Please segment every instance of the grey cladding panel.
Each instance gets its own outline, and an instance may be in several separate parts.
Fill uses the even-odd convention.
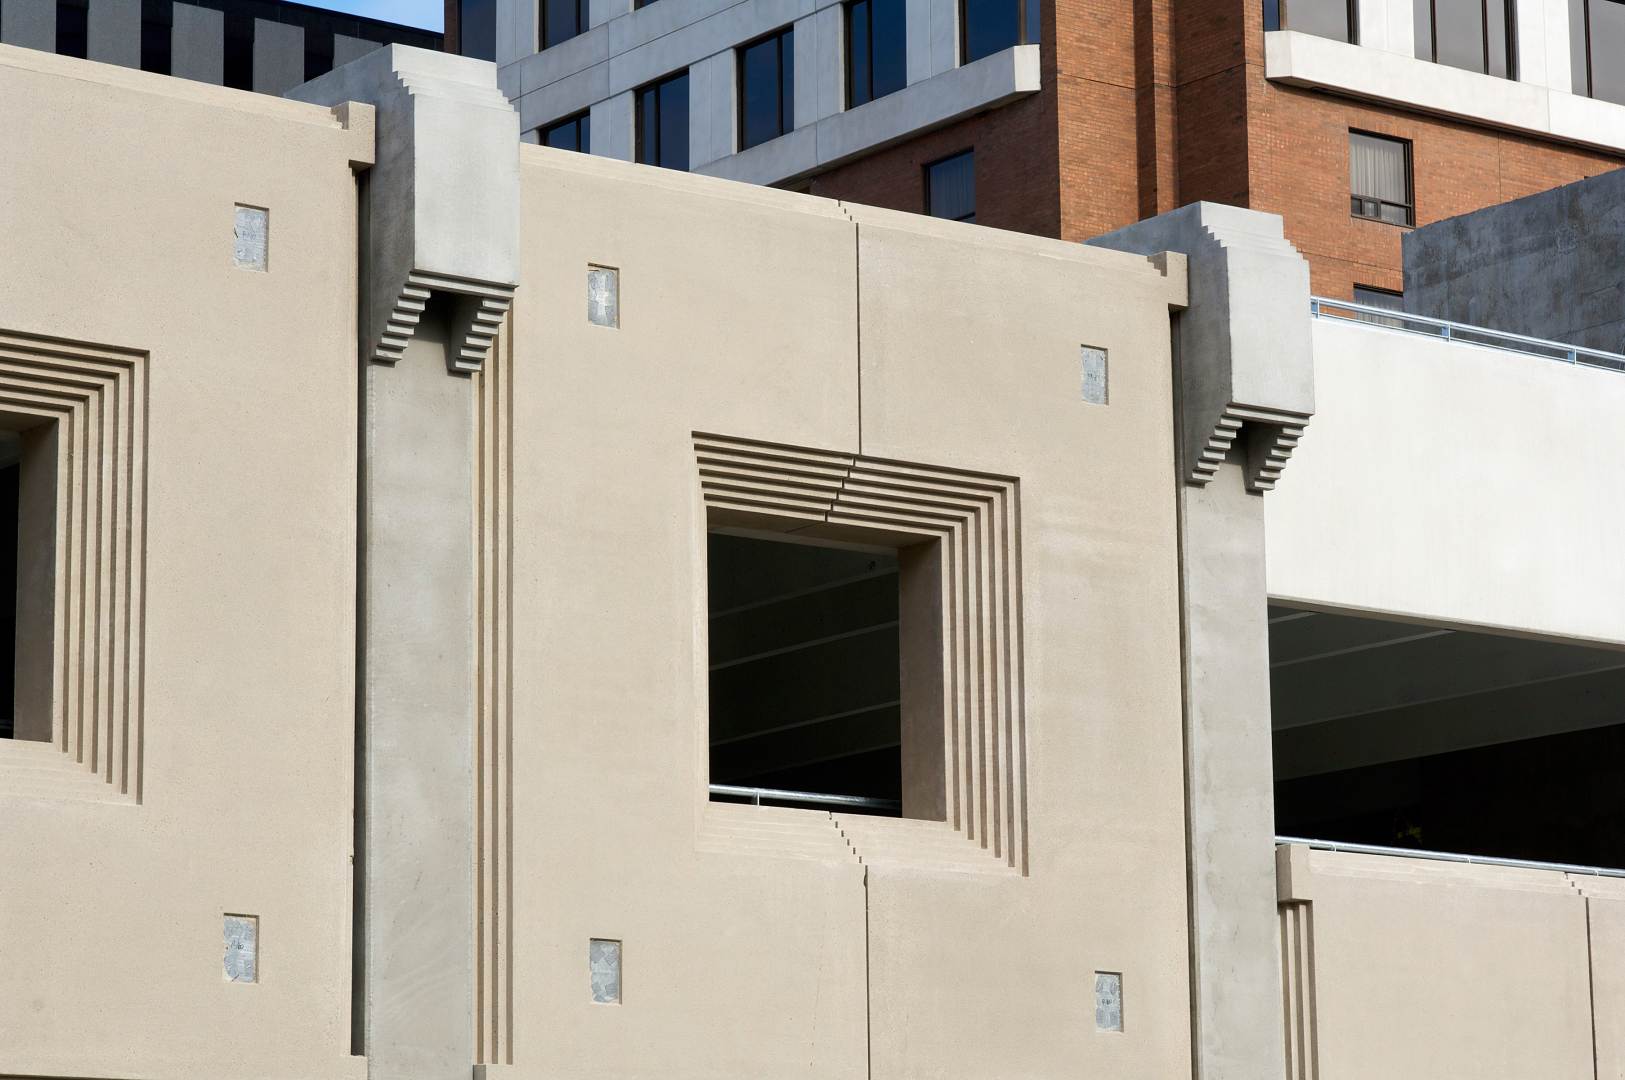
[[[255,91],[279,96],[304,81],[305,57],[304,28],[256,18],[253,47],[253,87]]]
[[[87,23],[88,39],[88,57],[92,60],[139,69],[141,58],[141,0],[90,0]]]
[[[223,83],[224,16],[220,11],[177,2],[173,8],[173,19],[171,35],[171,75],[218,85]]]
[[[0,5],[0,42],[7,44],[54,52],[56,45],[56,5],[54,0],[4,0]]]

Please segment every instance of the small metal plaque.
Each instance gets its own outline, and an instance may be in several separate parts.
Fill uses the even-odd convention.
[[[239,204],[235,208],[234,243],[234,264],[239,268],[260,271],[267,271],[268,247],[268,210]]]
[[[1108,404],[1108,357],[1107,350],[1095,347],[1083,346],[1081,350],[1082,360],[1082,384],[1083,398],[1087,403],[1103,405]]]
[[[588,291],[588,309],[589,321],[595,325],[617,328],[619,324],[618,307],[618,271],[612,268],[589,266],[587,279]]]
[[[1121,974],[1113,972],[1097,972],[1095,974],[1095,1021],[1097,1030],[1105,1032],[1119,1032],[1123,1031],[1122,991]]]
[[[247,983],[257,982],[257,939],[258,917],[249,915],[225,914],[224,919],[224,975],[229,982]]]
[[[601,939],[591,939],[589,943],[589,965],[592,1002],[606,1004],[621,1004],[621,942],[617,940]]]

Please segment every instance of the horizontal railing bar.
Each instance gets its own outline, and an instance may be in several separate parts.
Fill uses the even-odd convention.
[[[709,784],[709,794],[752,798],[757,801],[794,802],[818,805],[871,808],[876,809],[900,809],[900,801],[867,797],[829,794],[781,789],[718,784]]]
[[[1625,869],[1600,867],[1587,865],[1536,861],[1425,850],[1284,836],[1275,836],[1276,845],[1301,845],[1317,850],[1386,856],[1455,863],[1553,871],[1611,878],[1625,878]]]
[[[1338,312],[1348,311],[1387,321],[1373,324],[1379,327],[1417,333],[1411,326],[1394,324],[1412,324],[1431,328],[1438,332],[1427,335],[1441,337],[1446,340],[1501,348],[1500,342],[1533,347],[1561,354],[1548,358],[1568,361],[1570,357],[1591,358],[1606,362],[1597,366],[1613,370],[1625,370],[1625,355],[1499,330],[1414,314],[1400,310],[1318,296],[1311,298],[1311,314],[1318,317],[1342,318],[1348,321],[1368,321],[1364,319],[1349,319]],[[1528,348],[1506,348],[1510,351],[1531,354]],[[1463,332],[1471,336],[1465,338],[1459,337]]]

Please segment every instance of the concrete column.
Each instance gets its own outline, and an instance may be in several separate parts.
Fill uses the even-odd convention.
[[[87,17],[87,56],[91,60],[139,69],[141,60],[141,0],[90,0]]]
[[[436,297],[396,364],[367,363],[364,378],[362,517],[362,713],[364,822],[360,835],[364,921],[362,932],[363,1041],[371,1080],[468,1080],[473,1061],[474,793],[474,560],[470,534],[473,517],[473,411],[468,378],[446,370],[451,326],[449,304]]]
[[[1283,1003],[1274,870],[1273,779],[1263,493],[1273,487],[1314,410],[1308,268],[1286,240],[1279,216],[1199,202],[1095,239],[1092,244],[1149,255],[1174,250],[1188,256],[1189,306],[1176,319],[1177,498],[1180,514],[1191,979],[1194,1073],[1198,1080],[1257,1080],[1285,1076]]]
[[[960,44],[959,0],[928,0],[929,52],[929,74],[934,75],[958,67]],[[908,14],[911,19],[913,15],[912,8]]]
[[[690,119],[690,169],[697,169],[736,152],[736,105],[735,51],[728,50],[695,63],[689,67]],[[801,113],[800,88],[803,77],[798,70],[796,115],[799,127]],[[801,49],[798,42],[796,59],[799,69]]]
[[[844,75],[843,5],[831,5],[795,22],[796,99],[795,122],[798,128],[843,111]]]
[[[56,0],[5,0],[0,5],[0,43],[54,52],[56,47]]]
[[[932,8],[938,0],[905,0],[905,27],[906,39],[905,50],[907,83],[911,84],[925,80],[935,73],[931,44]]]
[[[635,96],[633,91],[627,91],[590,106],[591,148],[592,154],[626,161],[634,161],[635,141]],[[693,122],[691,110],[691,133]]]
[[[538,0],[497,0],[496,23],[496,63],[501,67],[534,54],[536,50],[538,36],[537,9]]]
[[[1516,6],[1519,41],[1519,80],[1537,83],[1555,91],[1574,93],[1573,44],[1570,25],[1572,0],[1534,0],[1534,2]],[[1539,20],[1544,48],[1538,58],[1522,42],[1522,35],[1535,32],[1534,27],[1526,24]]]
[[[599,26],[634,10],[634,0],[589,0],[588,21],[588,28]]]
[[[293,87],[305,81],[304,27],[256,18],[253,47],[253,89],[258,92],[280,96]]]
[[[339,67],[374,51],[381,47],[378,42],[335,33],[333,47],[334,66]]]
[[[222,12],[182,3],[174,3],[171,33],[171,75],[219,85],[223,83],[223,61],[224,17]]]

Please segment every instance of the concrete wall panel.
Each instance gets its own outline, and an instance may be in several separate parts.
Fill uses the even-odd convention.
[[[89,59],[139,69],[141,58],[141,0],[90,0],[87,23],[87,53]]]
[[[8,0],[0,9],[0,42],[54,53],[56,40],[56,6],[54,0]]]
[[[257,92],[280,95],[305,81],[305,30],[301,26],[256,19],[253,47],[253,89]]]
[[[171,75],[219,85],[223,82],[224,62],[224,16],[220,11],[177,2],[173,7],[173,17],[171,33]]]

